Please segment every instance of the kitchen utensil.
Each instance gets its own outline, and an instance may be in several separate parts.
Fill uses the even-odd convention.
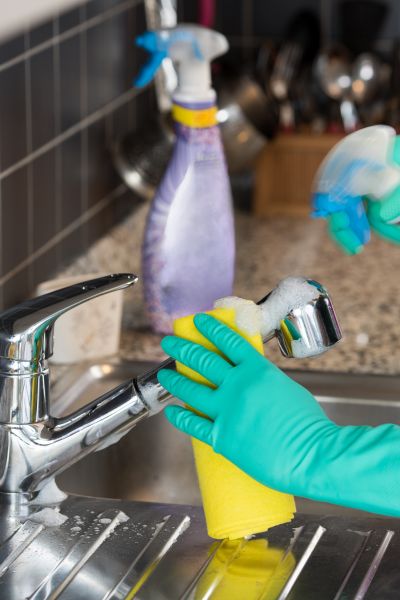
[[[229,171],[232,174],[242,173],[250,168],[264,146],[268,138],[273,136],[277,127],[277,107],[271,96],[257,79],[248,73],[244,73],[238,63],[230,64],[230,61],[225,59],[219,63],[219,75],[216,79],[215,86],[217,92],[219,111],[217,115]],[[200,24],[207,27],[215,28],[216,5],[215,0],[199,0],[198,7]]]
[[[363,53],[356,58],[353,64],[352,73],[352,95],[358,106],[358,111],[362,122],[364,126],[368,126],[387,122],[385,119],[386,101],[390,88],[391,66],[372,53]]]
[[[360,104],[368,102],[374,98],[384,82],[384,78],[387,78],[387,74],[382,72],[385,70],[382,61],[375,55],[371,53],[363,53],[356,57],[352,67],[352,78],[351,87],[352,95],[355,101]]]
[[[174,134],[169,123],[169,114],[171,106],[171,95],[176,85],[176,74],[169,58],[165,58],[155,77],[155,85],[158,115],[136,131],[127,134],[124,138],[114,141],[111,147],[111,153],[115,168],[127,186],[144,199],[151,199],[161,180],[171,155],[174,141]],[[173,27],[177,24],[176,4],[175,0],[147,0],[145,6],[147,27],[154,30],[163,27]]]
[[[358,117],[352,96],[352,77],[350,57],[348,51],[343,46],[337,45],[323,51],[318,57],[315,64],[315,72],[322,89],[327,96],[340,102],[340,111],[345,131],[350,132],[356,130],[358,123]]]
[[[112,155],[115,167],[126,185],[140,196],[148,200],[152,199],[164,173],[172,153],[175,137],[168,115],[160,114],[157,118],[138,130],[130,133],[120,140],[115,141],[112,147]]]
[[[278,105],[272,97],[265,94],[260,85],[247,73],[239,74],[224,63],[224,67],[216,84],[219,109],[217,116],[220,126],[224,147],[230,173],[236,173],[244,171],[252,166],[255,160],[265,145],[268,138],[273,137],[278,127]]]
[[[319,21],[316,15],[310,11],[301,11],[290,24],[283,44],[278,52],[270,79],[269,84],[273,95],[281,103],[280,118],[281,126],[285,129],[292,129],[294,125],[294,112],[290,98],[290,94],[294,79],[300,68],[306,61],[311,62],[314,58],[319,49],[320,35]]]
[[[274,66],[276,55],[276,45],[273,41],[268,39],[263,41],[257,53],[255,65],[255,78],[266,94],[271,94],[270,85],[270,79]]]
[[[301,69],[295,78],[291,87],[291,95],[295,118],[297,123],[311,123],[314,130],[319,127],[315,123],[320,117],[316,89],[316,85],[313,80],[311,67],[307,66]]]

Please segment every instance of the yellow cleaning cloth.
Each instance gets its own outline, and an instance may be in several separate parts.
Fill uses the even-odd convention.
[[[221,543],[204,573],[197,584],[195,593],[194,600],[201,600],[205,598],[216,600],[276,600],[287,582],[296,564],[293,554],[277,548],[269,547],[266,539],[256,539],[250,540],[240,539],[238,540],[226,540]]]
[[[228,538],[235,539],[264,531],[274,526],[291,521],[296,510],[293,496],[267,488],[250,477],[222,456],[215,453],[211,447],[193,438],[194,454],[209,536],[218,539]],[[215,351],[218,349],[199,333],[193,322],[193,315],[175,320],[174,333],[181,337],[195,342]],[[235,308],[218,308],[208,312],[245,337],[259,352],[263,354],[263,344],[261,335],[248,336],[238,330],[235,325]],[[182,364],[177,363],[178,371],[196,381],[210,384],[202,376]]]

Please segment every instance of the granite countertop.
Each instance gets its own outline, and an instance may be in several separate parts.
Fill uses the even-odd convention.
[[[325,285],[330,293],[345,337],[332,351],[314,359],[302,360],[290,360],[283,358],[272,340],[266,348],[266,355],[281,367],[365,373],[400,374],[400,322],[397,316],[400,305],[400,281],[394,268],[400,256],[400,248],[375,237],[360,256],[346,257],[329,239],[324,221],[305,218],[278,217],[264,220],[239,211],[236,215],[237,239],[237,268],[234,294],[256,300],[266,295],[280,279],[289,275],[302,275],[315,279]],[[60,275],[100,272],[140,272],[140,246],[148,205],[143,203],[127,220],[113,229],[108,236],[94,245],[88,254],[78,260]],[[121,352],[125,358],[152,360],[163,360],[165,356],[159,346],[160,337],[149,331],[143,307],[141,285],[137,284],[134,289],[125,293],[124,323],[121,344]]]

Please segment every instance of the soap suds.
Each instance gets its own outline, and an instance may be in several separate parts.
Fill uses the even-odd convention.
[[[38,494],[30,503],[34,505],[40,504],[41,505],[56,504],[60,503],[68,497],[63,491],[59,489],[55,481],[55,479],[51,479],[40,491]]]
[[[289,277],[282,280],[267,298],[261,306],[262,316],[262,322],[261,333],[264,339],[280,327],[281,320],[287,316],[292,310],[302,307],[319,296],[319,290],[302,277]]]
[[[68,520],[67,516],[60,513],[59,510],[47,507],[33,514],[29,515],[28,519],[33,522],[40,523],[47,527],[53,527],[60,526]]]
[[[264,340],[276,330],[280,328],[280,322],[284,318],[294,309],[302,307],[319,296],[319,290],[308,282],[306,278],[302,277],[287,277],[281,281],[261,305],[257,305],[253,301],[233,296],[225,297],[217,300],[214,304],[214,308],[233,308],[236,314],[235,323],[238,328],[249,335],[253,335],[260,332]]]
[[[118,522],[120,523],[124,523],[130,520],[130,517],[127,515],[122,511],[120,511],[118,515]]]
[[[157,414],[164,406],[159,400],[161,385],[152,383],[148,383],[140,386],[140,391],[146,405],[150,410],[152,414]]]
[[[235,324],[239,330],[249,335],[254,335],[260,332],[262,325],[262,313],[260,307],[253,302],[253,301],[234,296],[229,296],[217,300],[214,304],[214,308],[227,308],[234,309],[235,313]]]

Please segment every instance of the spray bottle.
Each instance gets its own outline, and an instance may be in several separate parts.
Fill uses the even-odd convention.
[[[216,94],[211,85],[210,61],[228,50],[227,38],[212,30],[194,25],[180,25],[174,28],[148,32],[138,37],[135,43],[149,52],[151,57],[139,74],[135,82],[136,86],[142,87],[151,81],[165,57],[170,57],[177,71],[178,84],[173,96],[172,115],[176,133],[176,143],[172,157],[149,211],[143,244],[142,267],[146,308],[154,331],[170,334],[174,319],[190,314],[211,309],[215,300],[232,294],[235,255],[234,226],[230,185],[217,121]]]
[[[391,208],[399,215],[400,197],[400,172],[399,165],[400,141],[395,136],[395,130],[385,125],[375,125],[357,131],[348,135],[333,147],[320,166],[315,178],[312,201],[313,207],[312,216],[327,218],[329,226],[329,232],[336,242],[349,254],[358,254],[369,241],[371,227],[381,236],[399,244],[400,234],[385,222],[389,222]]]

